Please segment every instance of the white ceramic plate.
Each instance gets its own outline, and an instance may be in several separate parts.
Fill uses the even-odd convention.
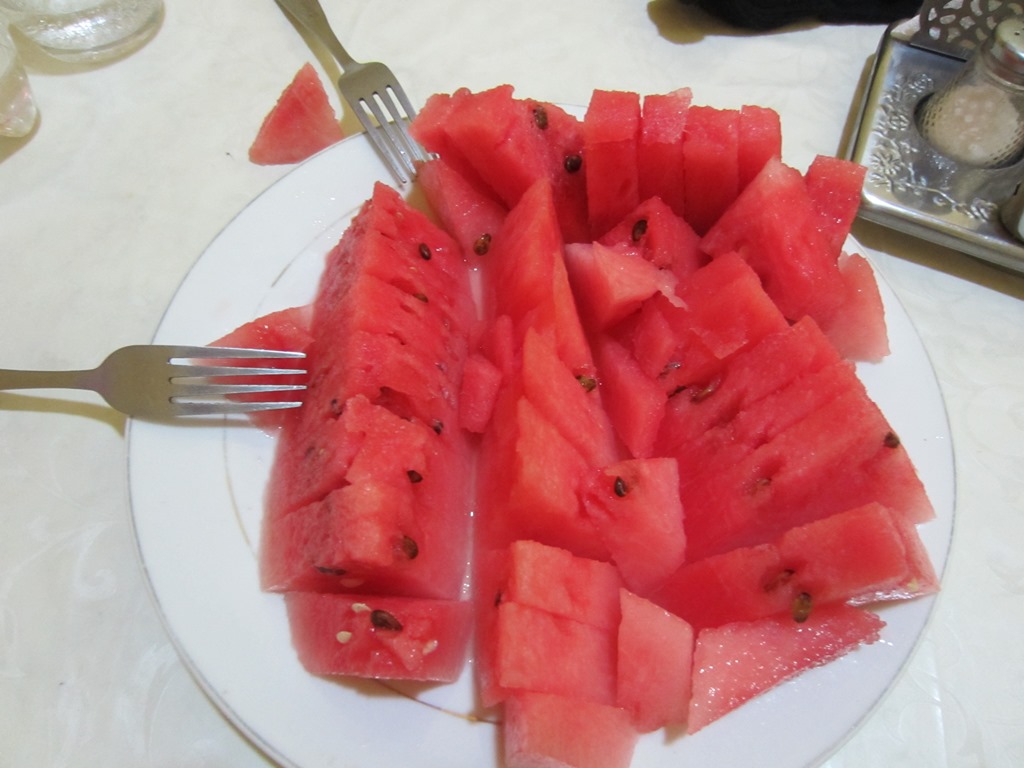
[[[129,481],[135,536],[152,593],[180,655],[211,698],[254,743],[283,765],[308,767],[401,765],[481,768],[500,765],[498,731],[492,723],[472,721],[472,666],[455,685],[389,687],[373,682],[348,684],[312,677],[302,669],[291,647],[282,597],[259,592],[256,561],[263,490],[272,457],[273,440],[241,420],[222,420],[175,426],[131,422],[129,434]],[[158,343],[205,343],[266,312],[311,300],[327,249],[335,243],[377,179],[388,181],[387,172],[362,136],[343,141],[301,165],[249,205],[210,245],[179,288],[153,340]],[[661,732],[642,738],[633,765],[651,768],[687,765],[758,766],[769,753],[776,768],[814,765],[828,757],[872,710],[910,656],[927,621],[932,598],[886,607],[883,640],[779,687],[692,736],[668,739]],[[952,532],[954,496],[952,446],[942,398],[930,362],[908,317],[889,288],[882,284],[893,354],[881,364],[861,367],[862,378],[910,451],[939,515],[920,529],[937,570],[944,566]]]

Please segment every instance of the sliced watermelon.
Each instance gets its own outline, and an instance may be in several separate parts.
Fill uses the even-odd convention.
[[[505,206],[479,189],[442,158],[436,158],[418,167],[417,179],[431,207],[447,231],[453,235],[466,255],[485,256],[489,250],[492,239],[496,236],[507,213]]]
[[[343,135],[338,118],[329,100],[319,76],[311,64],[307,63],[301,67],[264,120],[249,150],[249,158],[251,162],[263,165],[296,163],[341,140]]]
[[[594,90],[584,120],[584,156],[587,169],[586,177],[590,230],[592,238],[599,238],[616,225],[640,203],[639,176],[637,161],[640,135],[641,101],[639,95],[633,92]]]
[[[744,189],[757,175],[768,161],[774,158],[781,159],[782,149],[781,120],[777,112],[770,108],[753,105],[745,105],[740,109],[738,129],[738,160],[739,190]]]
[[[509,768],[627,768],[630,764],[638,737],[628,714],[623,709],[570,697],[539,693],[518,692],[509,699],[506,708],[504,735],[504,764]]]
[[[668,270],[679,280],[683,280],[707,262],[706,256],[699,249],[699,238],[690,225],[659,197],[651,197],[645,199],[630,215],[602,237],[599,242],[611,246],[620,246],[635,251],[658,268]]]
[[[618,632],[617,705],[629,712],[636,730],[646,733],[668,726],[684,726],[687,720],[691,693],[694,630],[689,624],[651,602],[623,589],[621,593],[621,621]]]
[[[739,111],[701,106],[691,106],[687,115],[686,132],[683,144],[685,205],[684,214],[689,223],[698,234],[705,234],[735,199],[739,191]]]
[[[867,611],[843,605],[836,605],[814,612],[805,622],[795,622],[789,614],[750,622],[739,622],[701,631],[697,636],[693,666],[693,691],[688,720],[690,733],[695,733],[752,698],[806,670],[832,661],[864,644],[876,643],[884,623],[878,616]]]
[[[444,682],[452,682],[458,678],[466,661],[472,625],[471,607],[469,602],[376,596],[326,594],[311,592],[289,592],[285,598],[292,638],[299,659],[310,673],[318,675],[334,675]]]
[[[685,209],[683,141],[685,133],[687,112],[692,102],[692,91],[688,88],[681,88],[670,93],[647,95],[643,98],[640,135],[638,150],[639,196],[642,201],[656,196],[663,199],[676,215],[682,217]]]

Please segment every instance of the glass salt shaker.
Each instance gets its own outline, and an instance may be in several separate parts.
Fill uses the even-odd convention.
[[[9,35],[6,21],[0,13],[0,137],[20,138],[28,135],[36,124],[37,110],[28,80],[14,44]]]
[[[0,13],[6,13],[14,27],[49,56],[62,61],[74,63],[94,63],[119,57],[141,46],[153,36],[160,25],[163,17],[163,0],[0,0]]]
[[[948,85],[925,100],[918,112],[917,120],[922,136],[939,152],[959,162],[982,168],[997,168],[1012,165],[1024,155],[1024,19],[1010,18],[999,23],[988,40]]]

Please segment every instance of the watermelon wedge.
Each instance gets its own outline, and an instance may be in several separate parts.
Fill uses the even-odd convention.
[[[265,165],[297,163],[342,139],[343,135],[338,118],[329,100],[319,76],[313,66],[308,63],[302,66],[265,118],[249,150],[250,162]]]

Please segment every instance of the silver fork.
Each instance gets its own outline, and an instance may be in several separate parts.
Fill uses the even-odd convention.
[[[338,90],[353,110],[371,140],[400,183],[404,184],[414,178],[416,171],[415,162],[428,159],[427,152],[408,134],[408,125],[416,113],[397,79],[388,67],[379,62],[359,63],[349,55],[333,31],[318,0],[275,0],[280,6],[328,49],[343,71],[337,82]]]
[[[97,368],[85,370],[53,371],[0,370],[0,390],[43,389],[55,388],[91,390],[100,394],[110,406],[130,416],[152,419],[164,419],[170,417],[252,412],[298,407],[302,401],[294,399],[267,401],[240,401],[229,396],[282,392],[296,392],[306,389],[303,384],[283,383],[266,384],[213,381],[225,377],[270,377],[284,375],[305,375],[304,370],[271,366],[269,362],[262,367],[249,366],[245,363],[301,358],[303,353],[252,349],[163,345],[134,345],[120,348],[109,355]],[[190,362],[204,359],[212,362],[207,364]]]

